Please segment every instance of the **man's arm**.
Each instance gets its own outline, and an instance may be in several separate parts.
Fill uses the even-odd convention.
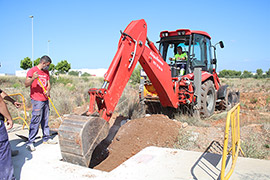
[[[36,72],[34,72],[32,77],[26,77],[25,83],[25,87],[27,87],[31,86],[32,82],[38,77],[38,73]]]
[[[6,129],[8,130],[12,128],[13,126],[13,121],[11,116],[4,101],[2,97],[0,95],[0,112],[3,116],[7,118],[7,125],[8,125],[10,126]]]
[[[12,98],[5,92],[1,90],[0,94],[3,99],[8,101],[12,103],[15,107],[19,108],[21,105],[22,104],[16,101]]]

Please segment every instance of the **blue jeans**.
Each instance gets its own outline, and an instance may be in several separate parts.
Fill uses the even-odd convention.
[[[30,125],[29,134],[28,144],[32,144],[34,142],[35,138],[38,133],[39,128],[39,124],[41,124],[41,126],[43,133],[43,141],[46,141],[51,138],[50,136],[50,132],[48,124],[49,117],[49,113],[50,109],[49,108],[49,104],[48,100],[46,101],[37,101],[32,99],[31,101],[33,108],[32,113],[32,117]]]
[[[0,122],[0,139],[3,139],[1,140],[0,141],[0,180],[11,180],[15,179],[13,175],[14,171],[12,162],[11,153],[11,149],[10,144],[7,137],[7,132],[5,128],[4,122],[1,119]]]

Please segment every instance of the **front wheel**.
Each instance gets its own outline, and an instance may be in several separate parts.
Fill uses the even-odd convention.
[[[216,103],[216,97],[215,88],[213,82],[211,80],[207,80],[209,81],[204,82],[201,87],[201,106],[200,115],[202,118],[206,118],[212,116],[214,112]]]

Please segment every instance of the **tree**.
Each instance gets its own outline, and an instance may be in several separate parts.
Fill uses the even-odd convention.
[[[263,72],[263,70],[261,69],[257,69],[256,72],[255,78],[262,78]]]
[[[241,75],[241,71],[229,70],[223,70],[219,72],[219,77],[232,77],[230,78],[240,77]]]
[[[270,77],[270,67],[268,71],[266,71],[267,78],[268,77]]]
[[[241,76],[239,77],[242,78],[249,78],[253,77],[253,75],[250,71],[244,70]]]
[[[55,69],[55,65],[51,63],[49,66],[49,67],[48,71],[52,71],[52,73]]]
[[[74,76],[79,76],[79,72],[77,71],[71,71],[67,74],[69,75]]]
[[[85,72],[80,76],[85,77],[91,76],[92,75],[86,72]]]
[[[30,69],[28,68],[32,68],[32,62],[29,57],[24,58],[22,61],[21,59],[20,66],[21,68],[25,70]]]
[[[34,66],[37,66],[40,62],[40,58],[37,58],[34,62]]]
[[[262,69],[258,69],[257,68],[256,73],[258,76],[262,76],[263,72],[263,70]]]
[[[71,64],[66,61],[68,60],[62,60],[62,61],[58,63],[55,67],[55,68],[59,73],[63,74],[68,72],[71,68]]]

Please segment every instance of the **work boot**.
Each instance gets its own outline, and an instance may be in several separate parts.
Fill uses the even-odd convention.
[[[11,154],[13,158],[15,156],[18,155],[19,151],[17,150],[11,150]]]
[[[48,139],[47,141],[43,141],[43,144],[58,144],[58,142],[56,141],[51,140],[53,139]]]
[[[36,150],[33,144],[28,144],[26,145],[26,149],[27,149],[32,152]]]

